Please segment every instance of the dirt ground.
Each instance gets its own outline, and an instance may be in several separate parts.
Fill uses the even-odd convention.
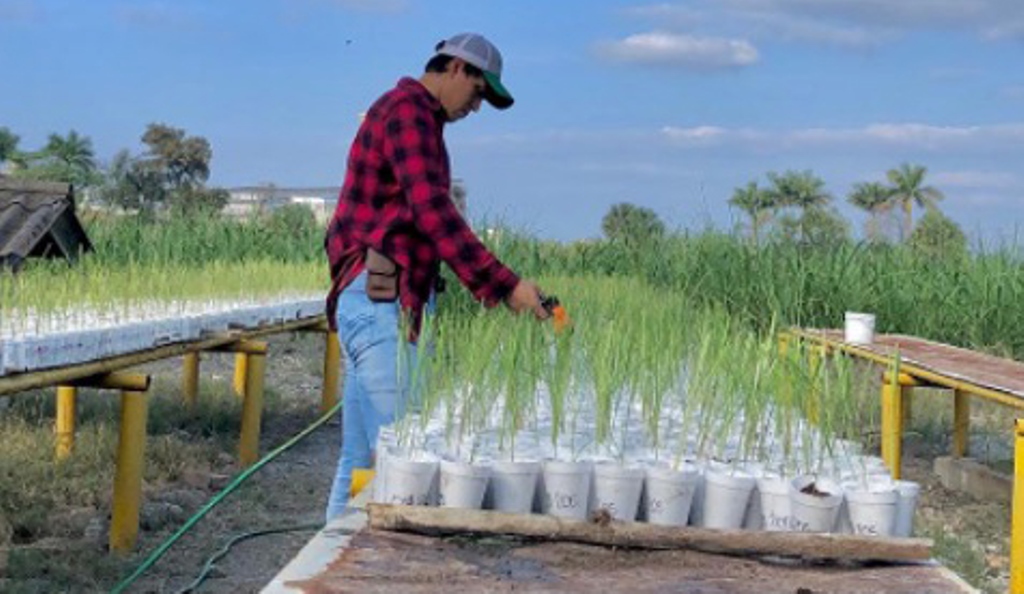
[[[341,431],[336,420],[318,430],[263,469],[198,523],[127,591],[132,592],[181,592],[197,578],[207,560],[235,536],[253,531],[320,523],[338,452]],[[983,586],[986,592],[1005,592],[1008,582],[1009,505],[981,501],[943,489],[931,471],[930,459],[910,444],[904,470],[909,478],[923,484],[917,519],[917,534],[936,538],[936,556],[976,586]],[[265,385],[281,399],[281,413],[264,423],[260,451],[265,454],[302,430],[318,417],[323,338],[317,335],[271,337]],[[128,572],[177,529],[239,471],[228,454],[223,456],[219,466],[189,474],[181,484],[167,485],[147,492],[137,556],[126,567]],[[255,537],[239,543],[217,563],[196,592],[233,594],[258,591],[290,561],[312,535],[312,530]],[[230,382],[233,360],[226,354],[203,359],[202,376]],[[96,548],[106,542],[105,526],[98,527],[88,524],[78,535],[80,546]],[[174,382],[180,377],[180,362],[170,361],[148,366],[147,371]],[[175,510],[170,522],[154,520],[165,509]],[[16,592],[40,591],[23,583]],[[62,547],[66,554],[74,554],[75,547]],[[0,578],[0,591],[6,590]]]

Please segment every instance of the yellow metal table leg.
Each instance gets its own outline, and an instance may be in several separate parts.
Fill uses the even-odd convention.
[[[968,453],[969,445],[970,409],[970,397],[968,393],[960,390],[954,390],[954,423],[953,432],[952,455],[957,458],[965,457]]]
[[[819,424],[822,375],[822,361],[826,352],[824,348],[813,345],[808,349],[808,356],[809,370],[811,378],[811,389],[806,403],[805,410],[808,422],[815,425]]]
[[[1010,563],[1010,592],[1016,593],[1024,592],[1024,419],[1016,419],[1015,424],[1014,483],[1013,488]]]
[[[248,355],[243,352],[237,352],[235,358],[235,363],[233,383],[234,393],[240,398],[244,397],[246,387],[247,375]]]
[[[784,333],[780,333],[778,338],[778,342],[779,354],[783,357],[787,354],[789,345],[790,338],[788,334]]]
[[[57,401],[55,432],[56,441],[55,448],[55,456],[58,461],[68,458],[71,454],[74,448],[76,420],[76,408],[77,388],[73,386],[58,386],[56,395]]]
[[[881,399],[882,417],[881,422],[882,444],[882,456],[894,479],[899,479],[901,475],[901,465],[902,445],[901,441],[903,416],[902,409],[902,388],[899,384],[891,382],[886,378],[883,382]]]
[[[340,343],[336,332],[327,332],[325,340],[325,351],[321,408],[321,412],[325,413],[337,403],[337,395],[340,373]]]
[[[243,402],[241,434],[239,446],[239,462],[243,468],[251,465],[258,460],[261,416],[263,403],[263,389],[266,354],[248,354],[247,372]]]
[[[189,352],[184,355],[183,362],[183,380],[182,389],[183,395],[186,405],[189,410],[194,410],[197,402],[199,383],[199,378],[200,356],[199,352]]]
[[[112,520],[109,537],[109,545],[112,551],[128,554],[134,546],[137,538],[142,488],[142,479],[147,417],[147,401],[145,392],[123,391],[121,397],[121,417],[113,500]]]

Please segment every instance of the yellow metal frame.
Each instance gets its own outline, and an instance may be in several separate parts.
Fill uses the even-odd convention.
[[[1012,502],[1011,538],[1010,557],[1010,592],[1015,593],[1024,592],[1024,419],[1015,419],[1014,472],[1014,482]]]
[[[129,554],[137,541],[147,423],[149,376],[118,371],[154,361],[183,356],[182,392],[187,405],[194,408],[198,395],[200,351],[227,351],[236,353],[236,361],[242,361],[241,394],[243,399],[239,451],[240,465],[249,466],[258,460],[267,343],[253,339],[285,332],[309,330],[328,332],[324,315],[248,331],[232,331],[196,341],[169,345],[77,365],[0,377],[0,397],[32,389],[57,385],[57,411],[55,423],[55,458],[65,460],[74,450],[77,390],[81,387],[121,390],[121,408],[109,544],[111,551]],[[336,335],[328,333],[324,364],[325,382],[322,407],[335,402],[340,355]],[[235,387],[239,383],[236,366]]]
[[[882,457],[895,478],[900,479],[903,425],[910,422],[911,397],[914,386],[937,386],[954,390],[954,417],[952,455],[958,458],[968,454],[970,418],[970,397],[978,397],[1020,410],[1024,408],[1024,399],[966,381],[949,377],[900,360],[898,377],[894,378],[891,372],[883,373],[881,404]],[[1010,591],[1024,593],[1024,419],[1016,419],[1015,426],[1014,476],[1011,535]],[[780,351],[785,352],[791,339],[806,340],[889,367],[893,365],[893,359],[847,343],[831,340],[820,333],[797,329],[793,329],[779,334]]]

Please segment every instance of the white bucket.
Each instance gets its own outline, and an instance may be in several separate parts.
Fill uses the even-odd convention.
[[[384,485],[382,498],[385,503],[407,505],[430,505],[432,500],[432,492],[438,465],[437,461],[422,461],[409,459],[391,455],[387,457],[385,468],[387,475]]]
[[[865,487],[848,488],[845,493],[849,518],[853,534],[873,536],[892,536],[895,525],[899,495],[894,486],[881,483],[873,483]]]
[[[893,532],[893,536],[900,537],[908,537],[912,536],[914,519],[920,487],[919,483],[903,480],[897,480],[895,483],[896,489],[899,494],[895,524]]]
[[[703,503],[703,525],[708,528],[729,529],[739,529],[742,525],[752,491],[756,483],[753,476],[743,470],[715,469],[709,468],[705,474],[705,487]]]
[[[665,467],[648,467],[645,472],[645,486],[643,507],[648,523],[669,526],[685,526],[688,520],[696,491],[701,480],[700,470],[695,465],[685,462],[679,470]]]
[[[531,513],[541,466],[539,461],[495,461],[492,467],[492,473],[488,491],[490,506],[494,510],[512,513]]]
[[[552,460],[547,460],[543,464],[540,494],[542,513],[558,517],[583,520],[587,517],[592,465],[589,461],[572,462]]]
[[[845,324],[844,339],[846,343],[867,345],[873,343],[876,316],[873,314],[850,312],[846,312],[845,317]]]
[[[828,533],[834,530],[843,498],[842,489],[832,481],[812,476],[803,476],[792,479],[790,491],[791,520],[790,529],[794,532],[807,532]],[[810,494],[801,491],[813,483],[819,494]]]
[[[790,485],[791,479],[777,475],[775,476],[765,476],[758,478],[757,485],[760,498],[763,521],[763,529],[767,531],[789,532],[791,519],[790,498]]]
[[[613,462],[594,464],[589,506],[591,511],[602,509],[606,510],[614,520],[627,521],[636,521],[641,493],[644,482],[644,469],[639,467],[627,467]]]
[[[442,460],[440,464],[439,506],[446,507],[472,509],[481,509],[485,493],[491,474],[491,466]]]

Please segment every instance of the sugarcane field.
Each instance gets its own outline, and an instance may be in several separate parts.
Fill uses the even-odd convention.
[[[1002,65],[1024,58],[1024,8],[998,0],[966,5],[800,2],[534,3],[421,3],[410,0],[230,4],[102,3],[60,8],[42,0],[0,1],[0,193],[0,593],[164,593],[703,592],[721,594],[1024,593],[1024,256],[1020,242],[1023,79]]]

